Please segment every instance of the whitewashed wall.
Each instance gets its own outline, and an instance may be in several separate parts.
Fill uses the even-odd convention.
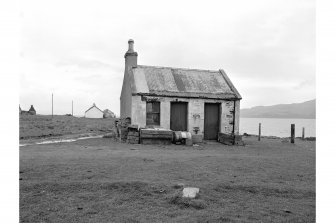
[[[103,112],[98,109],[95,107],[94,107],[89,110],[90,111],[85,112],[85,118],[103,118]]]
[[[234,129],[235,134],[238,134],[239,130],[239,113],[240,105],[239,101],[235,101],[235,109],[236,119],[234,124],[233,120],[234,102],[232,101],[226,101],[211,99],[190,99],[162,97],[152,97],[160,101],[160,126],[163,128],[170,129],[170,112],[171,102],[175,101],[184,102],[188,102],[188,114],[187,121],[188,131],[193,134],[194,127],[199,127],[199,133],[204,135],[204,103],[221,103],[220,120],[219,131],[228,134],[232,133],[233,129],[233,125],[235,124]],[[137,124],[141,127],[145,127],[146,123],[146,101],[142,100],[140,96],[132,96],[132,123]]]

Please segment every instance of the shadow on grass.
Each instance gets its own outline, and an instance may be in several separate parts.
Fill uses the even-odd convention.
[[[291,198],[299,199],[304,198],[314,198],[315,196],[315,192],[313,191],[305,190],[303,191],[299,190],[295,190],[291,188],[287,189],[288,188],[275,188],[260,186],[256,186],[246,185],[248,186],[240,185],[233,185],[219,184],[213,189],[217,192],[224,193],[228,193],[233,191],[237,192],[248,193],[258,195],[262,195],[266,197],[270,197],[272,196],[276,197]]]

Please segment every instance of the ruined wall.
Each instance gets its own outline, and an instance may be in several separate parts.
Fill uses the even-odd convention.
[[[121,92],[120,101],[120,117],[122,118],[131,117],[132,113],[132,91],[133,77],[131,69],[137,66],[137,53],[133,55],[132,54],[125,57],[125,67],[123,83]]]
[[[238,135],[239,133],[240,116],[240,100],[237,100],[235,103],[235,126],[234,133]]]
[[[199,130],[198,134],[203,134],[204,132],[204,103],[208,101],[207,100],[199,99],[191,99],[189,100],[188,101],[188,131],[192,133],[193,134],[195,134],[194,128],[198,126]]]
[[[146,101],[142,101],[142,100],[141,96],[132,96],[132,106],[131,113],[132,111],[130,118],[131,116],[131,123],[134,124],[138,125],[139,127],[143,127],[143,129],[146,125]]]
[[[167,98],[163,98],[159,101],[161,102],[160,113],[161,111],[160,120],[161,127],[166,129],[170,129],[170,106],[171,108],[170,101],[168,100],[165,99]]]
[[[221,132],[226,134],[230,134],[233,132],[234,112],[234,101],[223,101],[221,105]]]
[[[234,130],[235,134],[239,134],[239,121],[240,105],[240,101],[235,101],[235,110],[236,118],[234,124],[234,101],[227,101],[211,99],[191,99],[183,98],[161,97],[146,97],[148,100],[153,99],[160,101],[160,127],[167,129],[170,129],[170,116],[171,102],[188,102],[188,110],[187,121],[188,131],[195,135],[194,127],[200,128],[198,134],[204,134],[204,107],[205,103],[221,103],[220,128],[220,132],[227,134],[231,134]],[[133,124],[137,124],[140,127],[146,127],[146,99],[141,96],[132,96],[132,112],[131,116]]]

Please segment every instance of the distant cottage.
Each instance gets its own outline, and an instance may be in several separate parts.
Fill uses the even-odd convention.
[[[28,112],[33,115],[36,115],[36,111],[33,106],[32,104]]]
[[[32,104],[30,108],[28,111],[26,111],[21,109],[20,104],[19,107],[19,114],[22,115],[20,114],[25,115],[36,115],[36,111],[34,107],[33,106]]]
[[[121,106],[120,111],[120,118],[130,117],[132,124],[136,124],[140,127],[159,127],[176,131],[188,131],[194,134],[203,134],[204,139],[208,140],[217,139],[219,132],[227,134],[239,134],[239,126],[240,100],[242,99],[239,93],[223,70],[205,70],[150,66],[137,65],[137,58],[138,54],[134,50],[134,41],[130,39],[128,42],[128,50],[125,55],[125,69],[120,101]]]
[[[89,109],[85,111],[85,118],[103,118],[103,113],[104,115],[103,111],[98,108],[95,104],[94,102],[93,104]]]
[[[114,113],[108,109],[105,109],[103,112],[103,118],[115,118],[116,117]]]

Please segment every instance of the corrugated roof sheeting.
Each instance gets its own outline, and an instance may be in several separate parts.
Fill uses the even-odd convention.
[[[138,73],[142,80],[138,80],[139,78],[134,77],[136,88],[136,92],[132,93],[143,93],[145,94],[152,93],[156,95],[167,96],[176,96],[214,98],[237,98],[237,96],[231,88],[220,71],[199,70],[163,67],[145,66],[139,65],[135,68],[133,68],[133,74],[135,77]],[[143,86],[142,85],[146,82],[147,86]],[[145,76],[145,81],[143,81],[143,76]],[[138,85],[143,87],[136,86]]]
[[[138,68],[144,71],[150,93],[152,90],[161,91],[174,92],[178,92],[178,89],[174,80],[174,78],[172,74],[171,69],[165,68],[157,69],[159,68],[153,67],[142,67]]]

